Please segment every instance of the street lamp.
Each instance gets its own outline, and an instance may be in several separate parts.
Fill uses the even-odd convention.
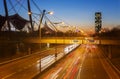
[[[38,29],[38,34],[40,41],[41,42],[41,34],[42,36],[41,31],[41,27],[42,21],[45,15],[46,14],[53,14],[53,12],[48,12],[46,13],[46,10],[43,10],[41,17],[40,22]],[[41,43],[40,44],[40,50],[41,48]]]
[[[53,15],[55,13],[53,12],[48,12],[48,14]]]
[[[46,14],[48,14],[52,15],[54,13],[52,12],[48,12],[46,13],[46,10],[43,10],[41,17],[40,22],[38,29],[38,34],[41,39],[41,26],[43,18],[45,15]]]
[[[31,15],[32,13],[33,12],[28,12],[28,15]]]
[[[43,10],[41,17],[40,22],[38,29],[38,34],[40,38],[40,50],[41,48],[41,26],[43,18],[45,15],[45,14],[51,14],[52,16],[53,12],[48,12],[46,13],[46,10]],[[40,63],[40,73],[41,71],[41,61]]]

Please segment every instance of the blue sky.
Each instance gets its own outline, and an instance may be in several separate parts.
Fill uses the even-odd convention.
[[[54,15],[60,18],[61,19],[62,19],[72,25],[80,26],[80,27],[84,29],[85,28],[94,28],[94,16],[95,12],[99,12],[98,11],[102,12],[103,27],[111,27],[115,26],[120,25],[120,0],[34,0],[35,3],[39,6],[41,10],[46,9],[48,11],[54,11]],[[37,13],[38,11],[32,3],[31,2],[32,11]],[[24,13],[25,15],[25,10],[22,10],[18,12],[23,16],[25,16]],[[0,9],[0,13],[3,14],[4,14],[4,9],[3,11],[2,6]],[[12,4],[15,4],[15,0],[10,0],[14,3]],[[27,0],[23,0],[26,2],[23,2],[25,7],[25,5]],[[3,5],[1,0],[0,5]],[[22,4],[22,0],[21,0],[21,2]],[[8,5],[9,7],[9,2]],[[16,8],[17,10],[17,7]]]

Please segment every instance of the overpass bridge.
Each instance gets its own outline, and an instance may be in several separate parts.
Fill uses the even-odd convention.
[[[49,43],[52,44],[50,43],[63,44],[75,44],[73,43],[82,44],[94,44],[109,45],[120,45],[120,38],[115,39],[114,37],[103,37],[105,38],[96,37],[98,38],[94,37],[45,37],[41,38],[37,37],[23,37],[25,38],[15,39],[17,38],[11,39],[3,39],[5,40],[1,39],[0,40],[0,44],[3,43],[3,44],[6,43],[17,43],[21,42],[26,43]]]
[[[111,57],[111,56],[118,55],[119,53],[120,42],[120,38],[108,37],[103,38],[97,37],[98,38],[94,37],[46,37],[42,38],[36,37],[24,37],[26,38],[22,38],[18,39],[19,38],[13,39],[6,39],[4,40],[0,39],[0,44],[16,44],[16,48],[20,49],[18,48],[20,48],[18,44],[22,43],[26,43],[24,44],[28,43],[30,44],[34,43],[38,44],[36,43],[43,43],[47,45],[48,47],[52,44],[76,44],[74,43],[79,44],[95,44],[101,46],[101,49],[105,50],[107,53],[107,55]]]
[[[111,38],[102,38],[88,37],[47,37],[45,38],[27,38],[23,40],[23,42],[28,43],[49,43],[64,44],[75,44],[73,43],[82,44],[94,44],[109,45],[120,45],[120,39],[114,39],[113,37]]]
[[[115,55],[119,55],[120,40],[119,38],[109,37],[108,38],[106,37],[102,38],[98,37],[100,38],[92,37],[51,37],[47,38],[28,38],[23,40],[24,42],[29,43],[47,43],[45,44],[49,45],[53,43],[58,44],[76,44],[74,43],[79,44],[91,44],[100,45],[101,49],[106,52],[106,56],[108,56],[110,58],[114,57]]]

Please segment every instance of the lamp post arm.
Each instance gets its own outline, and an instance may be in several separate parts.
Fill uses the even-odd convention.
[[[41,15],[40,23],[38,29],[38,34],[41,38],[41,26],[43,18],[45,14],[46,10],[43,10],[42,17]]]

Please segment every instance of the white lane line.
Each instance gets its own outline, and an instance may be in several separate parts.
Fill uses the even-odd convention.
[[[53,76],[52,74],[50,79],[56,79],[58,77],[58,73],[63,69],[62,67],[60,68],[54,73],[53,72]]]
[[[118,75],[112,67],[107,61],[103,55],[99,52],[97,54],[102,65],[108,75],[110,79],[120,79],[119,75]],[[103,59],[102,59],[99,57],[103,57]]]
[[[25,67],[21,69],[20,69],[17,71],[6,76],[1,79],[5,79],[13,75],[26,69],[31,67],[32,65],[36,64],[34,63],[31,65],[31,64],[27,66],[29,67]]]
[[[13,72],[15,73],[12,73],[2,78],[3,79],[5,79],[15,74],[17,72]]]
[[[61,75],[61,79],[64,79],[64,77],[66,73],[64,72],[62,76]]]
[[[80,74],[82,69],[83,63],[85,59],[85,55],[86,55],[85,53],[84,56],[83,56],[81,64],[79,70],[78,74],[77,79],[80,79]]]

